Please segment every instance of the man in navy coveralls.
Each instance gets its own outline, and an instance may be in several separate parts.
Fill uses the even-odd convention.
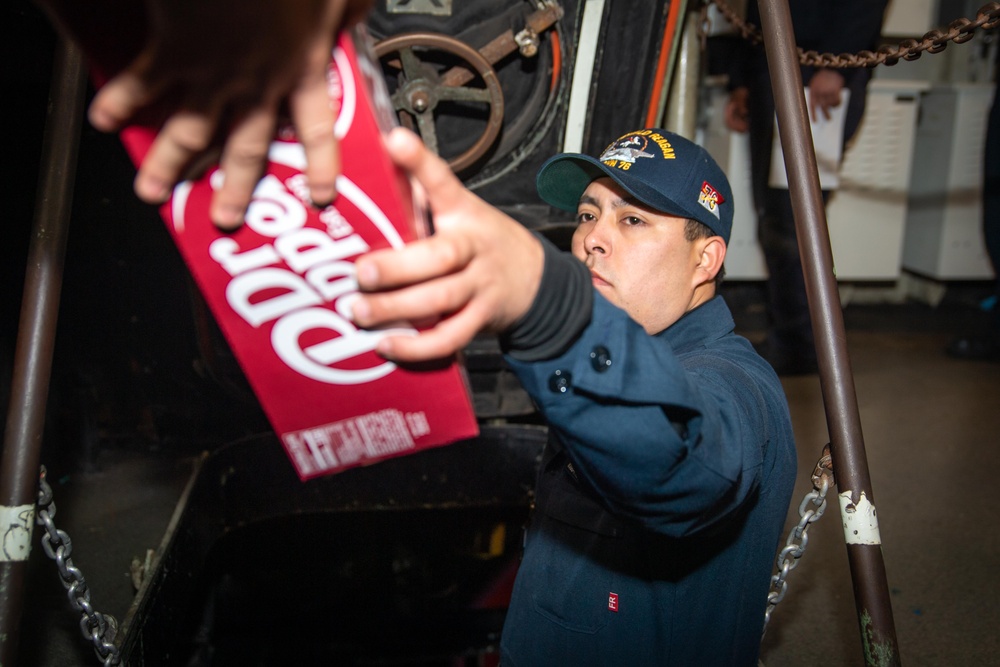
[[[536,502],[501,641],[503,667],[570,665],[756,665],[772,566],[792,491],[796,460],[786,399],[775,372],[735,330],[730,310],[716,293],[732,225],[733,202],[726,176],[702,148],[662,129],[630,131],[611,144],[599,158],[569,153],[550,158],[537,175],[538,192],[550,205],[577,213],[571,254],[563,253],[469,192],[411,133],[396,129],[387,142],[394,159],[427,188],[436,234],[400,250],[379,251],[357,260],[358,280],[364,295],[354,304],[354,320],[365,327],[402,319],[440,318],[436,326],[418,336],[383,338],[378,351],[399,362],[438,358],[461,349],[481,329],[498,333],[509,362],[549,423],[551,435],[538,479]]]

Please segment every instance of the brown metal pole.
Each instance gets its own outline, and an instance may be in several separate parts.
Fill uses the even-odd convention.
[[[0,665],[15,665],[28,556],[35,517],[39,471],[39,460],[61,288],[63,264],[73,191],[86,81],[80,51],[70,43],[60,42],[56,49],[42,152],[41,175],[27,265],[8,414],[0,475],[0,510],[3,519],[4,543],[0,555]]]
[[[900,664],[886,575],[852,372],[846,346],[846,338],[829,237],[788,0],[760,0],[761,23],[783,150],[819,363],[820,378],[831,441],[831,452],[845,528],[845,535],[866,664],[879,667]]]

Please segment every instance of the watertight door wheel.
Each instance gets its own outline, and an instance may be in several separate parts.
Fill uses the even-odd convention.
[[[375,44],[375,54],[391,69],[398,70],[398,86],[392,96],[392,101],[402,124],[418,132],[427,146],[438,153],[435,111],[440,102],[477,102],[489,105],[489,116],[484,131],[469,148],[457,156],[446,159],[453,172],[460,172],[475,163],[487,153],[499,134],[504,116],[504,103],[502,90],[495,71],[487,59],[472,47],[457,39],[439,33],[416,32],[392,36]],[[440,74],[433,65],[421,60],[419,53],[434,50],[443,51],[462,60],[464,64]],[[477,77],[485,84],[484,88],[462,85]],[[471,68],[473,75],[470,79],[466,66]]]

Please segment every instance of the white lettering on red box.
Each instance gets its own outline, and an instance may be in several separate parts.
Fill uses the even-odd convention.
[[[255,329],[273,321],[271,344],[276,354],[289,368],[302,375],[324,383],[350,385],[365,383],[384,377],[395,369],[395,364],[381,360],[369,367],[345,369],[335,366],[347,360],[373,351],[379,339],[391,334],[413,334],[412,327],[399,327],[377,331],[358,330],[339,310],[337,300],[358,291],[352,259],[371,248],[339,215],[326,218],[338,232],[350,232],[345,236],[336,239],[323,230],[305,226],[308,218],[304,204],[275,176],[267,175],[258,186],[246,215],[246,224],[259,235],[274,240],[256,247],[244,249],[231,237],[218,238],[210,244],[209,255],[233,278],[226,287],[226,302],[240,318]],[[395,230],[370,198],[351,184],[345,181],[347,196],[384,234],[387,226],[394,232],[386,236],[391,245],[402,244]],[[311,332],[317,332],[309,339],[321,341],[304,347],[300,341]]]
[[[418,413],[405,414],[395,409],[386,409],[318,427],[284,434],[283,439],[288,449],[304,471],[309,474],[328,470],[364,459],[377,459],[415,448],[414,437],[421,435],[411,431],[410,423],[419,423],[420,419],[412,420]]]

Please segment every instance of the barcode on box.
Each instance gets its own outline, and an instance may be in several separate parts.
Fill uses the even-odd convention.
[[[405,414],[397,409],[386,409],[311,428],[284,434],[283,439],[286,448],[298,467],[306,474],[321,473],[352,464],[365,459],[378,459],[412,449],[415,445],[414,438],[424,436],[428,429],[426,415],[420,412]]]

